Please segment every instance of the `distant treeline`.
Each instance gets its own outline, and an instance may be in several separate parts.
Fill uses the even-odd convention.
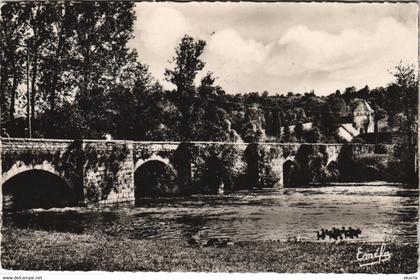
[[[175,85],[175,90],[165,90],[150,74],[147,66],[140,61],[136,50],[128,47],[127,43],[133,36],[133,27],[136,17],[133,3],[127,2],[30,2],[26,3],[6,3],[1,6],[0,25],[0,77],[2,136],[28,137],[28,114],[32,121],[32,137],[67,138],[104,138],[107,133],[116,139],[149,140],[218,141],[343,142],[336,133],[340,118],[349,114],[349,105],[356,99],[365,99],[375,111],[375,122],[386,118],[389,124],[399,128],[401,133],[411,139],[415,136],[417,120],[417,79],[414,67],[401,64],[394,69],[395,80],[387,86],[373,89],[350,87],[323,97],[317,96],[314,92],[278,94],[259,92],[228,94],[217,84],[217,75],[209,72],[197,83],[196,78],[198,72],[205,70],[205,63],[201,57],[207,43],[185,35],[177,46],[172,68],[165,70],[166,80]],[[301,123],[313,122],[312,130],[304,130]]]

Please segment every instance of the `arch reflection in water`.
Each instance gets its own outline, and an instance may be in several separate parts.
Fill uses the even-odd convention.
[[[42,208],[46,209],[56,207],[67,207],[76,205],[76,196],[74,191],[68,183],[57,175],[47,171],[34,169],[34,170],[25,171],[18,174],[7,180],[3,185],[3,209],[8,210],[20,210],[36,208]]]

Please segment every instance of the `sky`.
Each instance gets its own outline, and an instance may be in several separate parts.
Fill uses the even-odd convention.
[[[151,74],[168,89],[174,88],[164,80],[164,69],[173,67],[170,61],[175,54],[175,48],[185,34],[207,41],[202,58],[206,65],[197,78],[196,84],[206,72],[213,72],[217,78],[216,82],[229,94],[267,91],[271,94],[284,94],[290,91],[303,93],[313,90],[319,95],[326,95],[350,86],[360,88],[367,85],[371,88],[388,85],[393,78],[390,72],[400,62],[417,65],[418,49],[417,4],[413,3],[244,3],[136,3],[135,37],[129,42],[129,46],[137,49],[142,63],[148,64]]]

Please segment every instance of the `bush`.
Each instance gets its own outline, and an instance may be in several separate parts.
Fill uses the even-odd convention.
[[[383,154],[371,154],[369,155],[365,155],[358,158],[354,160],[354,169],[355,179],[360,181],[369,180],[382,180],[386,177],[386,172],[385,172],[388,167],[388,156]]]
[[[391,145],[381,144],[377,144],[375,147],[375,154],[388,154],[388,155],[392,153],[392,147]]]

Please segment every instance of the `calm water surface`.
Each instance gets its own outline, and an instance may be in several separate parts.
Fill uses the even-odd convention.
[[[363,231],[360,240],[373,241],[417,242],[418,199],[419,195],[418,189],[408,189],[400,185],[379,182],[353,185],[342,185],[313,188],[287,189],[254,191],[223,195],[205,195],[180,198],[145,200],[142,207],[74,208],[44,210],[38,209],[14,213],[4,213],[4,223],[6,227],[12,225],[23,228],[80,233],[88,233],[98,232],[110,235],[138,239],[187,239],[194,235],[199,235],[204,238],[217,237],[228,237],[234,240],[285,240],[290,236],[299,236],[304,240],[316,240],[316,231],[322,228],[347,227],[359,228]]]

